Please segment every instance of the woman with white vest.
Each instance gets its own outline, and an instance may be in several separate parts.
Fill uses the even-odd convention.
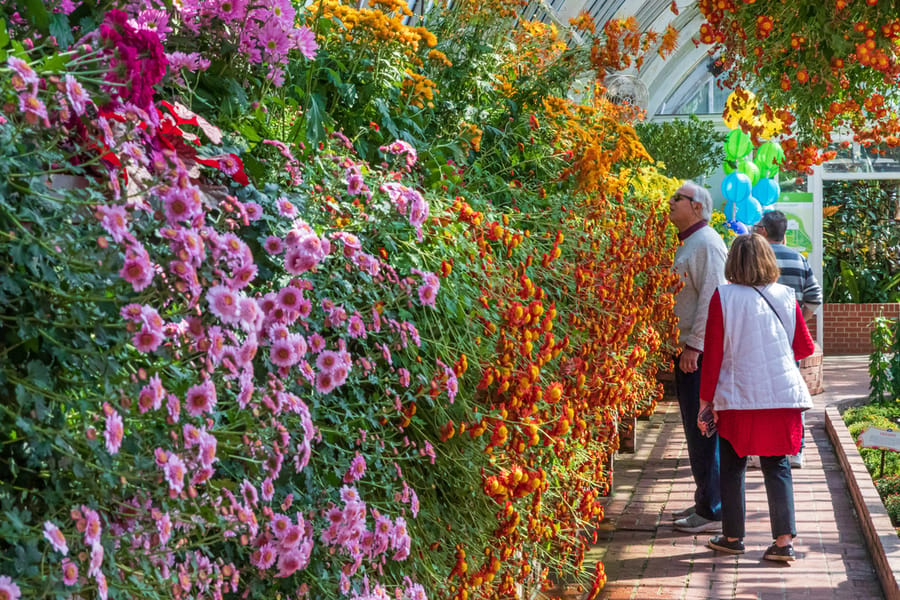
[[[701,377],[701,413],[710,404],[720,438],[720,488],[722,500],[722,534],[709,538],[708,547],[731,554],[744,553],[745,517],[745,476],[748,455],[759,455],[768,499],[770,522],[774,542],[763,555],[766,560],[789,561],[796,559],[791,540],[796,536],[791,469],[788,456],[799,452],[802,430],[801,412],[812,407],[812,400],[795,361],[813,354],[814,346],[792,289],[777,283],[779,269],[769,243],[759,234],[738,236],[732,243],[725,263],[725,277],[730,283],[718,287],[710,302],[704,345],[704,361]],[[698,427],[706,434],[707,422],[698,417]]]

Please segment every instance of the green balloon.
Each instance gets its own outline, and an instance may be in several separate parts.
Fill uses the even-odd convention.
[[[766,142],[759,147],[756,153],[756,156],[754,161],[759,168],[761,176],[765,178],[774,178],[778,173],[785,157],[784,152],[780,145],[776,142]]]
[[[737,170],[750,178],[752,185],[756,185],[760,178],[760,168],[749,158],[738,163]]]
[[[725,174],[730,174],[736,170],[736,162],[727,160],[722,163],[722,168]]]
[[[740,129],[735,129],[730,132],[726,140],[725,147],[726,160],[733,161],[738,161],[750,155],[753,149],[752,142],[749,136]]]

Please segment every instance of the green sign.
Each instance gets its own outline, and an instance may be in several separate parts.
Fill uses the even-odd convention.
[[[779,210],[784,213],[788,221],[787,230],[785,234],[785,245],[797,250],[806,256],[812,251],[812,237],[814,210],[813,194],[806,192],[783,192],[772,208]]]

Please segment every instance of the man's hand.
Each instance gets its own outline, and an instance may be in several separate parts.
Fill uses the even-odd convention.
[[[692,373],[696,371],[698,367],[698,361],[700,354],[698,351],[690,348],[685,348],[682,352],[679,358],[679,367],[683,373]]]

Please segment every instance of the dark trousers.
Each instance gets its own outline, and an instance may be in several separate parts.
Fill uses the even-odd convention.
[[[719,448],[720,452],[722,515],[722,531],[725,536],[735,538],[743,538],[745,534],[745,476],[748,457],[739,457],[729,441],[720,437]],[[760,456],[760,464],[763,473],[768,502],[770,523],[773,539],[786,534],[796,535],[791,467],[787,456]]]
[[[698,361],[698,369],[692,373],[684,373],[679,367],[678,357],[675,358],[675,383],[687,445],[691,470],[696,487],[694,498],[697,513],[706,519],[721,520],[721,499],[720,495],[718,435],[707,437],[703,435],[697,425],[697,419],[699,411],[700,374],[702,357]]]

